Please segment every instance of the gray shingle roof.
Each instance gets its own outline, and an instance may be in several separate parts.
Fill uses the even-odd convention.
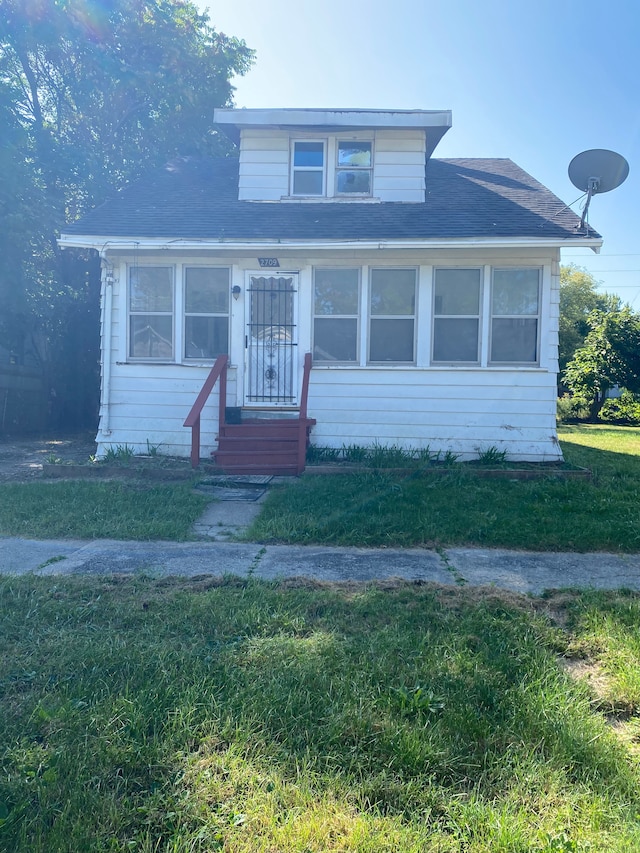
[[[179,159],[130,186],[81,219],[65,227],[65,234],[117,237],[150,237],[237,240],[341,240],[520,237],[555,238],[562,240],[585,236],[575,230],[580,220],[560,199],[508,159],[430,159],[426,170],[427,192],[425,203],[388,202],[379,204],[335,203],[256,203],[237,200],[238,159],[199,160]]]

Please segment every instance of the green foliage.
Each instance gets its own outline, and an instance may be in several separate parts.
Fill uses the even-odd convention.
[[[608,423],[623,424],[636,426],[640,425],[640,396],[629,391],[624,390],[619,398],[613,398],[605,400],[598,414],[598,418],[603,421]]]
[[[507,460],[507,451],[500,450],[495,446],[491,446],[483,450],[478,449],[478,464],[490,467],[499,467],[505,464]]]
[[[561,265],[560,274],[559,358],[559,368],[561,375],[576,352],[582,345],[589,330],[589,316],[593,310],[614,311],[620,309],[620,300],[612,294],[598,292],[599,282],[586,270],[573,264]]]
[[[122,445],[110,446],[105,450],[104,457],[104,462],[128,462],[135,457],[135,449],[127,444]]]
[[[385,445],[375,442],[370,446],[366,446],[354,444],[344,445],[340,448],[321,447],[314,445],[310,445],[307,451],[307,463],[311,465],[316,464],[333,464],[343,463],[347,465],[357,465],[367,468],[379,469],[388,468],[420,468],[434,463],[451,464],[458,459],[457,455],[449,452],[443,456],[439,453],[432,453],[428,447],[422,448],[405,448],[398,445]]]
[[[64,223],[77,218],[123,185],[177,155],[224,152],[229,146],[212,128],[213,107],[231,104],[231,76],[247,71],[253,55],[243,42],[216,31],[193,3],[180,0],[30,0],[3,0],[0,18],[0,123],[5,143],[0,148],[0,211],[3,227],[0,236],[0,330],[13,351],[43,368],[46,388],[53,388],[52,425],[96,422],[97,392],[99,267],[94,258],[83,252],[60,252],[55,240]]]
[[[577,350],[564,372],[564,382],[576,398],[589,407],[591,417],[595,419],[605,399],[606,392],[616,384],[633,392],[640,392],[640,315],[626,307],[605,313],[599,310],[591,313],[588,320],[589,330],[582,347]]]
[[[581,399],[573,397],[569,394],[563,394],[557,401],[557,412],[556,416],[559,423],[570,423],[587,419],[589,415],[589,409]]]

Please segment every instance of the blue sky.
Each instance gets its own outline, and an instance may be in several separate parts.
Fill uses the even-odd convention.
[[[246,77],[235,80],[237,107],[337,107],[453,110],[453,125],[436,150],[437,157],[509,157],[570,204],[581,194],[569,181],[566,168],[575,154],[589,148],[608,148],[622,153],[630,163],[630,176],[619,189],[593,198],[589,219],[605,240],[601,255],[575,248],[564,253],[563,260],[585,266],[608,289],[640,311],[640,5],[639,0],[476,0],[362,0],[358,3],[341,0],[222,0],[201,6],[208,9],[212,24],[219,30],[244,39],[257,53],[255,66]]]

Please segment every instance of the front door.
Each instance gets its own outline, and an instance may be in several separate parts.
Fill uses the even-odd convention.
[[[246,362],[245,405],[257,407],[290,407],[298,405],[297,378],[297,328],[296,324],[298,277],[296,273],[271,275],[250,274],[248,286],[248,317],[246,341]]]

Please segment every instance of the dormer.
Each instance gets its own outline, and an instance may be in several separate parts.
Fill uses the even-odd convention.
[[[239,146],[239,200],[262,202],[366,203],[385,202],[425,202],[425,167],[437,144],[451,125],[451,111],[324,110],[320,109],[215,109],[214,120]]]

